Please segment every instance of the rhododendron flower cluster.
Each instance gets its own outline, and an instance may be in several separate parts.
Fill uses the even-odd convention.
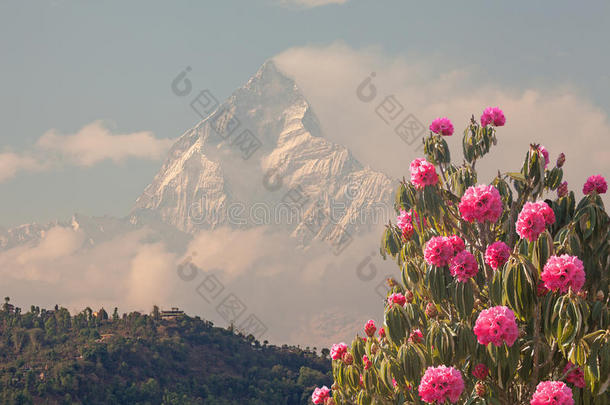
[[[486,126],[491,124],[497,127],[505,125],[506,119],[503,112],[500,108],[496,107],[489,107],[484,110],[480,120],[482,126]]]
[[[449,237],[441,236],[432,237],[426,244],[424,252],[424,257],[427,263],[433,265],[441,267],[447,265],[454,256],[465,249],[464,241],[459,237],[454,235]]]
[[[482,363],[478,363],[480,364],[477,364],[472,372],[473,376],[480,380],[484,380],[488,375],[489,374],[489,370],[487,366]]]
[[[441,404],[448,400],[453,403],[457,402],[463,391],[465,386],[461,373],[453,367],[441,366],[437,367],[428,367],[421,380],[418,390],[419,394],[423,401],[430,403],[437,403]]]
[[[403,236],[407,239],[411,238],[414,232],[414,225],[418,227],[419,221],[419,217],[417,213],[411,209],[410,211],[401,210],[399,215],[397,218],[397,225],[402,231]],[[423,224],[425,227],[426,221],[424,218]]]
[[[396,304],[400,306],[404,306],[406,302],[406,299],[403,294],[399,293],[394,293],[389,296],[387,301],[389,305]]]
[[[583,187],[583,194],[587,195],[592,193],[594,191],[599,194],[603,194],[607,192],[607,183],[604,177],[600,175],[591,175],[587,180]]]
[[[333,360],[337,360],[342,358],[343,354],[347,353],[347,345],[343,342],[336,344],[332,345],[330,352],[331,357]]]
[[[500,218],[503,210],[503,204],[498,190],[492,185],[480,185],[469,187],[462,197],[458,208],[464,220],[471,222],[475,221],[482,222],[488,221],[495,222]]]
[[[411,176],[411,181],[417,189],[422,189],[429,185],[434,185],[438,183],[438,175],[434,165],[428,162],[423,158],[417,158],[411,162],[410,166]]]
[[[330,390],[328,387],[324,386],[320,388],[315,388],[315,389],[312,395],[312,402],[317,405],[325,403],[326,399],[330,397]]]
[[[543,381],[538,384],[530,402],[530,405],[573,405],[574,403],[571,389],[564,383],[560,381]]]
[[[545,288],[554,291],[559,291],[563,293],[567,292],[570,287],[576,292],[580,290],[584,284],[585,280],[585,275],[583,263],[578,257],[565,254],[560,256],[551,256],[547,261],[541,274],[541,279],[544,283]]]
[[[465,250],[463,250],[450,260],[450,272],[452,276],[456,277],[458,281],[465,282],[476,275],[478,271],[478,265],[476,259],[473,254]]]
[[[444,117],[442,118],[438,118],[432,121],[429,128],[433,133],[439,134],[445,136],[450,136],[454,133],[454,128],[452,122],[448,118]]]
[[[537,202],[529,202],[525,203],[518,217],[516,224],[516,230],[519,236],[532,242],[538,239],[539,235],[544,231],[545,226],[553,224],[555,221],[555,216],[553,210],[543,201],[539,201]]]
[[[538,145],[538,150],[542,155],[545,161],[545,166],[544,166],[546,169],[550,161],[549,153],[546,148],[542,145]]]
[[[511,252],[509,246],[505,243],[501,241],[498,241],[493,243],[488,246],[485,252],[485,261],[492,269],[496,270],[505,264],[508,260],[510,256]]]
[[[375,324],[373,320],[369,320],[365,325],[364,329],[367,336],[371,337],[375,334],[376,330],[376,328]]]
[[[492,343],[496,346],[500,346],[505,342],[509,347],[513,345],[517,338],[519,333],[514,313],[508,307],[502,306],[497,306],[481,311],[476,321],[474,329],[473,329],[479,343],[485,345]]]
[[[409,340],[410,341],[414,343],[420,343],[423,339],[423,334],[420,329],[415,329],[410,333]]]
[[[566,377],[566,381],[571,382],[575,386],[580,388],[584,388],[585,386],[584,374],[583,370],[579,367],[575,367]],[[567,372],[575,366],[569,361],[563,369],[563,374],[567,373]]]

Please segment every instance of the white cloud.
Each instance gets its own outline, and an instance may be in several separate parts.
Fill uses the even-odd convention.
[[[37,141],[36,146],[51,153],[57,153],[61,160],[78,166],[90,166],[107,159],[117,162],[130,158],[136,158],[157,160],[161,159],[174,141],[170,139],[156,139],[152,133],[147,131],[124,134],[113,134],[105,127],[101,121],[96,121],[85,126],[75,134],[61,135],[55,130],[48,131]]]
[[[310,8],[334,4],[345,4],[350,0],[280,0],[280,4],[285,5],[292,5],[306,8]]]
[[[43,169],[43,164],[32,157],[12,152],[0,153],[0,183],[15,176],[20,171],[34,171]]]
[[[576,90],[562,85],[551,88],[513,88],[479,79],[486,76],[473,67],[452,67],[449,63],[430,57],[407,58],[390,56],[374,48],[354,49],[342,43],[335,43],[328,46],[291,48],[274,58],[279,67],[293,77],[311,103],[322,124],[327,137],[350,148],[359,160],[396,178],[408,175],[408,163],[421,152],[414,151],[416,144],[407,145],[393,131],[399,120],[388,126],[376,113],[376,109],[386,96],[393,95],[404,108],[402,118],[409,113],[415,115],[426,127],[435,117],[446,116],[452,119],[457,132],[448,140],[456,161],[461,159],[461,133],[472,113],[478,117],[486,106],[499,106],[506,112],[507,124],[498,130],[498,145],[478,165],[481,171],[480,181],[488,181],[498,170],[518,170],[530,142],[542,143],[550,151],[553,161],[561,151],[567,155],[566,176],[571,188],[579,191],[588,175],[600,173],[606,176],[610,175],[610,125],[607,114]],[[374,71],[375,77],[371,80],[377,91],[376,97],[370,102],[363,102],[356,95],[357,87]]]
[[[55,130],[49,130],[39,138],[32,149],[21,153],[9,152],[0,153],[0,182],[7,180],[15,176],[19,171],[38,171],[47,170],[68,165],[88,167],[106,160],[120,162],[130,158],[157,160],[162,159],[175,140],[171,139],[158,139],[150,132],[146,131],[123,134],[112,133],[101,121],[94,121],[73,134],[61,134]]]

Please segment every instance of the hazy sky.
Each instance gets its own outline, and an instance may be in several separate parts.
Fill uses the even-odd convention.
[[[395,87],[404,100],[411,94],[419,95],[406,101],[425,123],[439,115],[458,114],[454,120],[460,123],[483,102],[504,101],[516,124],[532,126],[538,104],[548,122],[534,123],[549,144],[558,132],[565,140],[557,146],[589,148],[576,155],[578,164],[608,175],[608,115],[610,111],[610,25],[610,3],[561,1],[545,2],[437,2],[350,0],[308,0],[128,1],[3,1],[0,5],[0,189],[1,200],[0,225],[11,226],[27,222],[69,218],[72,213],[124,216],[158,169],[170,138],[176,138],[197,120],[187,101],[171,93],[170,82],[189,65],[193,87],[209,89],[222,100],[251,76],[265,60],[277,56],[300,80],[326,128],[350,128],[334,123],[331,100],[341,121],[351,121],[349,104],[358,103],[353,96],[343,106],[341,93],[331,94],[334,75],[354,68],[344,88],[353,89],[369,71],[377,70],[389,94]],[[366,149],[357,144],[351,145],[367,164]],[[591,138],[585,143],[577,140],[583,127]],[[327,76],[319,67],[332,60]],[[347,139],[337,132],[332,134],[338,140]],[[467,97],[475,91],[476,104]],[[597,154],[589,163],[588,152]],[[392,172],[393,166],[380,168]]]

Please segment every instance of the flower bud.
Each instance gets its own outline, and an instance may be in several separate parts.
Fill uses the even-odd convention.
[[[557,167],[560,168],[564,165],[566,158],[564,153],[560,153],[560,154],[557,159],[556,164]]]
[[[477,396],[481,398],[485,397],[486,393],[486,387],[484,383],[480,381],[476,383],[475,388],[475,389]]]
[[[325,400],[325,405],[336,405],[336,404],[335,400],[331,397],[330,397]]]
[[[405,294],[406,302],[408,303],[412,303],[414,296],[414,294],[409,290],[407,290]]]
[[[428,318],[433,318],[437,316],[438,314],[438,312],[436,307],[433,302],[429,302],[426,307],[425,312],[426,316],[428,316]]]
[[[374,356],[378,351],[379,347],[375,342],[371,347],[371,352]]]
[[[381,329],[380,327],[379,334],[379,335],[381,338],[385,338],[386,335],[385,330],[383,327]]]
[[[389,287],[390,288],[394,288],[392,287],[396,286],[396,282],[393,278],[390,278],[386,279],[386,282]]]
[[[351,353],[347,352],[343,354],[343,360],[346,365],[351,365],[353,362],[353,357]]]
[[[369,359],[367,355],[363,355],[362,361],[363,361],[365,371],[366,370],[368,370],[372,364],[372,363]]]
[[[370,337],[374,336],[375,332],[376,332],[376,328],[375,324],[373,320],[369,320],[365,325],[364,329],[366,334]]]
[[[331,390],[335,391],[338,390],[339,387],[338,386],[336,382],[332,384],[331,389]]]
[[[547,294],[548,293],[548,289],[545,286],[543,281],[540,281],[537,286],[537,290],[536,292],[538,297],[541,297]]]
[[[557,194],[559,198],[565,197],[568,193],[568,185],[567,181],[563,181],[558,187],[557,190]]]

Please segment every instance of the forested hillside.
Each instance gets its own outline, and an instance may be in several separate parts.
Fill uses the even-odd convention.
[[[63,307],[47,310],[32,306],[26,314],[11,305],[7,297],[0,313],[0,383],[2,387],[0,398],[2,404],[272,404],[307,404],[313,386],[331,383],[328,350],[322,350],[324,355],[317,354],[315,349],[270,345],[231,330],[214,327],[212,323],[199,318],[181,315],[173,319],[163,319],[156,307],[151,314],[132,313],[120,315],[116,308],[110,316],[103,308],[96,312],[88,308],[74,316]]]

